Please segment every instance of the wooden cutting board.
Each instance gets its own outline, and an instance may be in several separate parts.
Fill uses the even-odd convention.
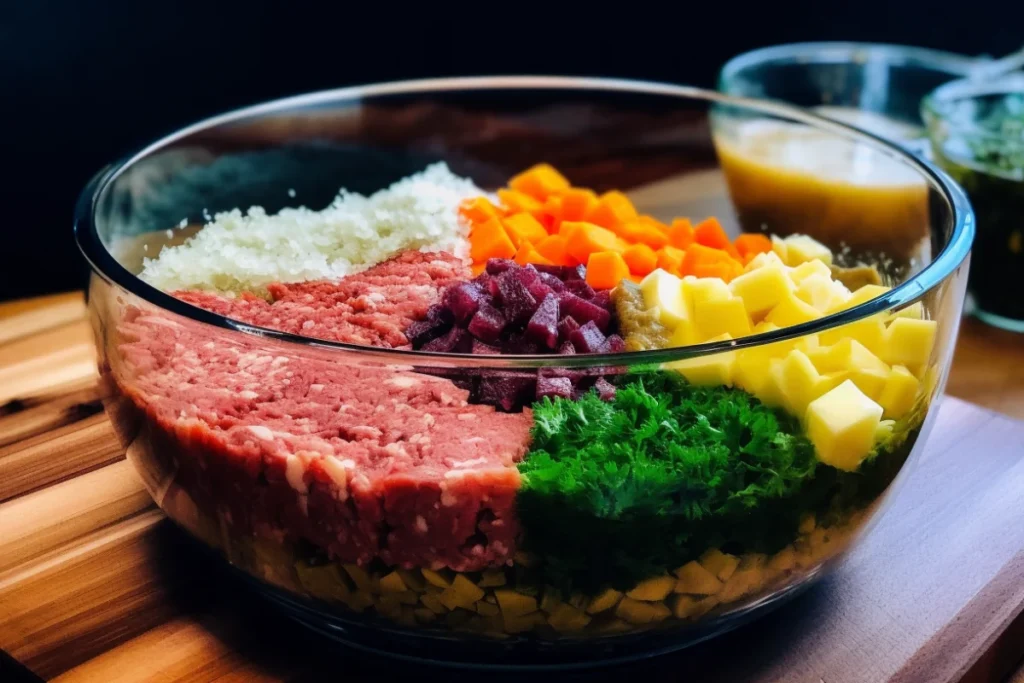
[[[283,620],[247,590],[227,578],[156,510],[126,461],[97,400],[94,354],[80,294],[0,306],[0,650],[0,682],[47,679],[70,682],[185,681],[374,681],[413,676],[426,680],[480,677],[426,667],[413,667],[331,646]],[[638,675],[657,681],[780,681],[788,683],[994,682],[1006,679],[1024,651],[1024,424],[947,396],[925,450],[882,519],[833,576],[801,598],[756,623],[689,651],[628,666],[559,676],[557,680],[617,680]],[[986,342],[974,340],[971,353],[980,356]],[[983,362],[999,365],[990,353]]]

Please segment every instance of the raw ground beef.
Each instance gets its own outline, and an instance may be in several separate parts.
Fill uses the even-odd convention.
[[[342,561],[364,564],[378,558],[390,565],[476,570],[510,561],[518,532],[513,506],[520,479],[515,465],[528,450],[531,413],[503,414],[488,406],[467,404],[468,393],[445,379],[411,371],[407,366],[360,365],[336,351],[285,348],[250,337],[230,336],[206,326],[136,309],[128,311],[118,329],[120,357],[112,372],[122,392],[142,411],[154,449],[173,461],[179,483],[205,510],[220,512],[236,530],[304,539]],[[438,286],[459,271],[449,258],[408,259],[371,269],[331,285],[282,286],[276,303],[216,298],[218,306],[227,300],[232,316],[262,325],[278,315],[274,328],[293,330],[314,319],[315,336],[386,346],[403,337],[405,321],[436,300]],[[375,292],[392,294],[397,301],[375,301],[376,309],[365,319],[354,302]],[[395,294],[403,283],[411,283],[417,293]]]
[[[391,260],[337,281],[318,281],[295,284],[272,284],[267,287],[271,301],[249,293],[232,298],[204,291],[185,291],[173,293],[177,298],[218,314],[251,324],[309,337],[379,347],[400,348],[410,345],[403,332],[410,323],[423,317],[428,307],[437,302],[441,290],[449,284],[470,277],[469,268],[460,260],[449,254],[408,251]]]

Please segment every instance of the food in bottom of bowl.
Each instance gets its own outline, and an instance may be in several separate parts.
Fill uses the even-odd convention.
[[[491,367],[411,361],[368,362],[312,345],[296,353],[253,336],[230,335],[147,308],[130,307],[115,332],[120,354],[111,374],[145,420],[144,455],[168,463],[174,479],[159,495],[160,506],[250,573],[299,594],[412,627],[462,629],[497,637],[613,634],[723,614],[809,576],[846,546],[908,455],[934,389],[934,323],[920,304],[795,339],[657,364],[630,364],[628,353],[600,366]],[[732,240],[714,218],[660,220],[638,213],[626,194],[576,188],[551,166],[539,164],[491,195],[437,165],[370,197],[343,194],[330,209],[220,214],[192,238],[147,262],[141,276],[186,302],[239,321],[317,339],[381,348],[496,356],[620,353],[725,341],[808,322],[877,297],[887,290],[872,267],[841,268],[827,247],[802,234],[781,238],[747,232]]]

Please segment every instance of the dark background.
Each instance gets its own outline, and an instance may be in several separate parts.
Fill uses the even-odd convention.
[[[269,98],[349,84],[430,76],[528,73],[619,76],[670,81],[712,87],[719,68],[729,57],[759,46],[806,40],[857,40],[911,44],[974,54],[1004,55],[1024,44],[1024,3],[898,0],[849,3],[828,1],[748,4],[743,2],[673,3],[656,10],[653,4],[629,2],[598,9],[596,2],[571,9],[551,3],[475,3],[462,8],[435,2],[418,3],[408,10],[389,2],[179,2],[59,0],[9,0],[0,7],[0,111],[5,121],[3,156],[8,171],[0,260],[0,299],[82,287],[86,274],[71,240],[72,209],[80,188],[100,166],[155,138],[197,118]]]

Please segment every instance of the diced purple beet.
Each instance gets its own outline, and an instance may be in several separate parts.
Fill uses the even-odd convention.
[[[486,404],[498,406],[506,411],[511,411],[520,407],[535,394],[536,377],[532,374],[524,374],[499,371],[485,375],[480,379],[479,392],[479,401]]]
[[[562,278],[566,282],[574,280],[586,280],[586,268],[583,264],[573,267],[569,267]]]
[[[582,353],[596,353],[600,351],[606,340],[604,335],[593,321],[590,321],[571,334],[570,339],[576,349]]]
[[[477,339],[473,339],[470,351],[472,354],[479,355],[496,355],[501,353],[500,348],[483,342]]]
[[[541,353],[542,349],[539,343],[527,336],[525,332],[517,332],[510,335],[508,339],[502,344],[502,351],[507,354],[518,355],[529,355]]]
[[[551,273],[545,272],[541,272],[539,276],[540,281],[541,281],[549,287],[555,292],[559,292],[565,290],[565,285],[561,279]]]
[[[476,338],[487,343],[494,343],[499,341],[503,332],[507,325],[507,319],[501,311],[486,303],[480,306],[468,325],[468,331]]]
[[[584,300],[570,292],[562,292],[558,294],[561,314],[570,316],[582,325],[588,322],[594,322],[600,331],[607,330],[611,317],[610,311]]]
[[[607,337],[601,349],[601,353],[619,353],[624,352],[626,348],[624,340],[617,334],[612,334]]]
[[[542,302],[546,296],[553,294],[556,291],[550,287],[540,279],[538,279],[528,285],[527,288],[536,301]]]
[[[512,259],[492,258],[487,261],[485,268],[486,272],[492,275],[497,275],[505,272],[512,268],[516,268],[517,264]]]
[[[610,311],[612,306],[610,290],[602,290],[596,292],[594,296],[590,300],[590,302],[605,309]]]
[[[538,302],[527,289],[519,273],[510,269],[498,279],[498,285],[506,318],[510,321],[524,323],[530,318],[538,306]]]
[[[559,337],[558,328],[559,305],[557,297],[552,293],[546,296],[541,302],[527,324],[526,331],[527,335],[542,345],[550,349],[555,349]]]
[[[482,300],[488,296],[477,284],[470,282],[464,282],[449,287],[445,292],[441,303],[449,309],[457,323],[465,323],[476,313]]]
[[[607,402],[613,400],[616,394],[616,388],[603,377],[599,377],[595,383],[593,388],[597,391],[600,399]]]
[[[574,355],[577,353],[575,347],[571,341],[565,340],[567,341],[562,342],[558,349],[559,355]]]
[[[570,280],[566,282],[566,289],[581,298],[587,300],[593,298],[596,292],[589,284],[582,280]]]
[[[539,377],[537,381],[536,392],[536,397],[538,400],[546,397],[554,398],[558,397],[563,398],[571,398],[573,388],[571,380],[565,377]]]
[[[422,346],[422,350],[431,352],[450,353],[462,352],[469,349],[471,338],[469,334],[464,328],[458,327],[453,327],[449,332],[428,342]]]
[[[413,322],[405,331],[406,336],[417,348],[423,344],[447,332],[452,323],[452,315],[446,308],[439,304],[435,304],[428,308],[423,320]]]
[[[580,324],[576,322],[576,320],[569,316],[565,316],[559,321],[557,329],[560,341],[565,342],[569,340],[571,336],[571,334],[580,328]]]

